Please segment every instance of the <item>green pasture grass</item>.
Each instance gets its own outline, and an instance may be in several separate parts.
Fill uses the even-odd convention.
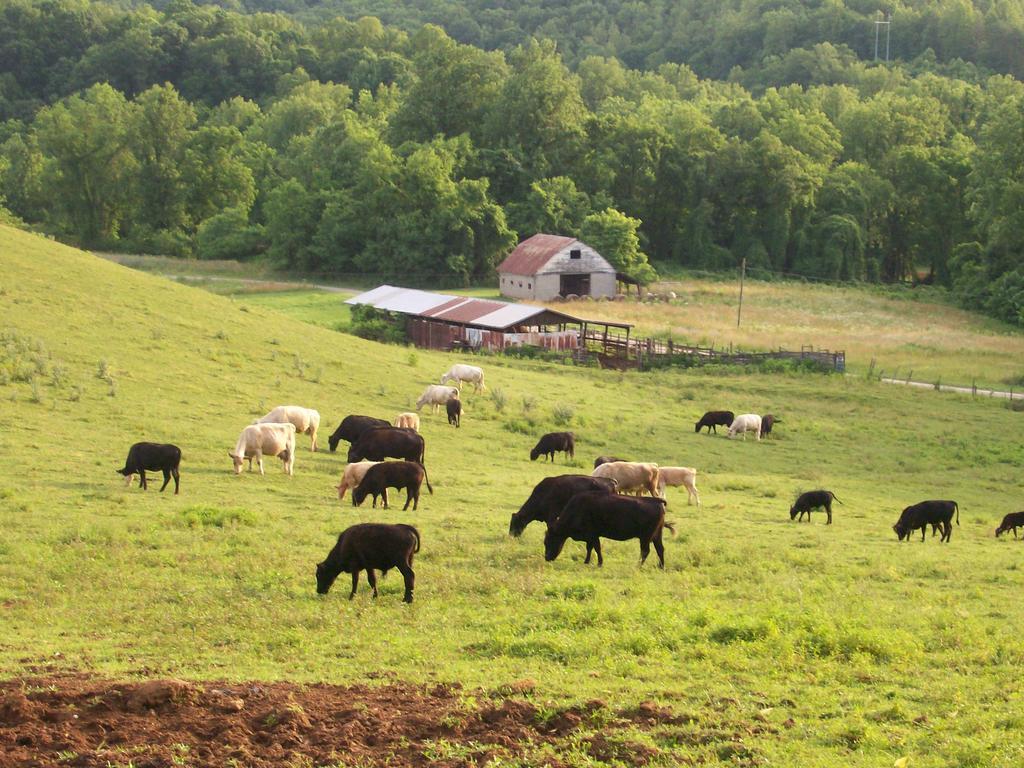
[[[660,749],[659,765],[886,766],[906,755],[919,767],[1021,766],[1024,542],[992,536],[1003,513],[1020,509],[1021,416],[992,401],[823,375],[743,375],[724,371],[616,373],[550,363],[482,357],[490,391],[466,397],[462,429],[450,428],[443,415],[423,414],[427,467],[435,494],[423,494],[419,510],[356,508],[335,498],[345,451],[310,453],[308,437],[299,436],[294,478],[267,459],[267,474],[233,474],[227,454],[243,427],[276,404],[301,403],[322,412],[322,444],[344,414],[363,413],[394,418],[460,356],[367,342],[311,325],[246,299],[221,297],[122,267],[15,230],[0,227],[0,329],[26,341],[9,345],[25,375],[0,380],[0,673],[10,676],[69,668],[104,675],[348,682],[372,680],[459,681],[472,698],[529,678],[542,713],[595,697],[620,708],[651,699],[683,716],[681,725],[652,727],[634,739]],[[670,488],[666,570],[638,564],[637,542],[605,542],[605,567],[583,566],[583,545],[569,542],[556,562],[544,562],[541,526],[533,523],[519,540],[507,537],[508,519],[543,476],[590,471],[594,456],[606,453],[698,468],[703,507],[687,506],[685,491]],[[373,602],[365,585],[350,603],[344,575],[325,598],[315,594],[314,569],[345,526],[362,521],[402,521],[421,531],[415,603],[401,604],[401,577],[391,573]],[[137,440],[174,442],[183,448],[180,496],[127,486],[116,470]],[[890,528],[902,507],[925,498],[955,498],[962,509],[951,543],[899,543]],[[781,416],[774,439],[760,442],[694,434],[693,423],[707,407]],[[789,522],[788,507],[797,492],[819,487],[836,491],[835,524]],[[529,448],[571,410],[568,426],[578,434],[576,459],[529,462]],[[600,761],[569,743],[559,755],[533,754],[526,764],[630,764],[628,756]],[[434,759],[456,759],[439,740]]]
[[[238,302],[243,305],[250,305],[270,308],[307,323],[334,330],[347,327],[350,320],[350,307],[343,302],[353,293],[340,293],[311,290],[292,290],[288,291],[253,292],[232,292]]]

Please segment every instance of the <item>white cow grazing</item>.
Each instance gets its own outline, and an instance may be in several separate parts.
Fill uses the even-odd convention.
[[[744,441],[747,432],[750,431],[754,432],[756,439],[760,441],[760,433],[762,425],[762,419],[760,415],[754,414],[744,414],[736,416],[728,431],[728,437],[732,438],[736,433],[742,433]]]
[[[484,389],[484,373],[482,369],[476,366],[464,364],[454,364],[446,373],[441,376],[440,383],[444,384],[449,381],[454,381],[461,392],[462,382],[471,382],[474,386],[474,392],[478,392]]]
[[[698,506],[702,504],[695,484],[697,469],[685,467],[668,467],[660,466],[658,477],[658,496],[665,498],[665,486],[685,486],[688,493],[688,504],[695,500]]]
[[[419,399],[417,400],[416,407],[417,413],[425,405],[431,405],[434,413],[437,413],[438,407],[446,404],[450,399],[459,399],[459,390],[454,387],[439,385],[428,385]]]
[[[623,493],[633,491],[639,496],[646,490],[653,496],[658,496],[659,465],[653,463],[617,461],[602,464],[593,470],[592,476],[613,479],[616,483],[616,492]]]
[[[418,432],[420,425],[420,419],[418,414],[413,412],[405,412],[400,414],[396,417],[395,424],[396,427],[412,429]]]
[[[320,415],[318,411],[300,406],[289,405],[285,406],[278,406],[254,423],[292,423],[296,428],[297,433],[311,435],[311,450],[315,452],[317,448],[317,433],[320,422]]]
[[[338,499],[343,499],[347,490],[356,488],[362,480],[369,468],[375,464],[380,463],[375,461],[361,461],[351,463],[347,465],[343,473],[340,483],[337,487],[338,495]]]
[[[284,463],[284,470],[289,476],[293,474],[295,451],[296,429],[292,423],[257,423],[244,428],[236,444],[234,451],[227,453],[233,460],[236,475],[241,473],[243,461],[249,458],[249,470],[251,471],[253,457],[257,461],[261,475],[264,475],[263,455],[280,457]]]

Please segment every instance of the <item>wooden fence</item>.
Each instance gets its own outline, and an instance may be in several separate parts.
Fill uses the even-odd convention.
[[[819,349],[804,345],[800,351],[779,350],[764,352],[753,352],[721,348],[694,346],[679,344],[672,341],[650,338],[635,338],[623,335],[588,330],[582,340],[577,357],[582,359],[595,354],[601,367],[619,370],[632,369],[644,369],[677,358],[680,363],[709,362],[739,364],[757,364],[769,359],[792,360],[812,360],[819,365],[841,373],[845,371],[845,352]]]

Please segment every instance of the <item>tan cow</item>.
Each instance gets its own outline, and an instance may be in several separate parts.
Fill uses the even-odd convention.
[[[459,390],[455,387],[439,385],[428,385],[416,403],[416,410],[418,413],[424,405],[431,405],[433,413],[437,413],[438,407],[446,404],[450,399],[459,399]]]
[[[661,466],[658,470],[658,496],[665,498],[665,486],[685,486],[688,493],[688,504],[695,500],[697,505],[701,505],[700,499],[695,483],[697,472],[695,468],[681,467],[667,467]]]
[[[234,461],[234,470],[236,475],[241,473],[243,461],[249,459],[249,470],[252,471],[252,459],[256,458],[261,475],[265,475],[262,455],[277,456],[283,460],[285,473],[289,476],[293,474],[295,451],[296,429],[292,423],[257,423],[244,428],[233,451],[227,453]]]
[[[347,490],[356,488],[362,480],[369,468],[378,462],[368,460],[350,463],[346,466],[339,485],[337,486],[338,498],[343,499]]]
[[[411,429],[418,432],[420,425],[420,418],[418,414],[413,412],[406,412],[398,414],[396,418],[394,426],[398,427]]]
[[[616,461],[602,464],[594,469],[592,473],[592,477],[601,477],[614,480],[617,485],[616,490],[620,493],[635,492],[639,497],[645,490],[653,496],[658,496],[659,465],[653,463]]]
[[[296,428],[297,433],[311,435],[311,450],[315,452],[317,448],[317,433],[320,422],[320,415],[318,411],[300,406],[289,405],[285,406],[277,406],[267,414],[253,423],[292,423]]]

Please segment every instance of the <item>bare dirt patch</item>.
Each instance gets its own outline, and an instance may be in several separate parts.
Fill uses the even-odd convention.
[[[442,766],[481,765],[495,757],[516,759],[544,750],[546,765],[562,765],[556,756],[570,739],[588,750],[592,758],[643,765],[656,756],[660,750],[630,741],[636,730],[688,720],[647,702],[631,710],[613,711],[601,700],[553,712],[523,697],[530,695],[533,685],[513,684],[492,692],[466,691],[456,684],[421,687],[400,684],[339,686],[322,684],[195,682],[170,679],[118,682],[69,673],[64,675],[13,680],[0,683],[0,766],[127,766],[152,768],[176,765],[303,766],[341,765]]]

